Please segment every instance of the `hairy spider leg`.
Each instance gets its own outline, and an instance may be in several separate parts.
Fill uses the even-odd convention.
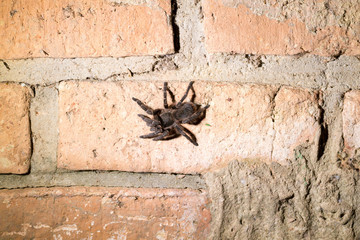
[[[167,82],[164,82],[163,90],[163,94],[164,108],[166,109],[168,108],[167,97]]]
[[[162,140],[168,140],[176,137],[180,135],[179,134],[175,132],[176,133],[169,134],[169,135],[164,137]]]
[[[164,82],[163,93],[164,108],[166,109],[168,108],[167,97],[167,87],[168,89],[167,84],[167,82]]]
[[[194,90],[193,86],[191,87],[193,94],[190,101],[194,103],[196,96],[195,90]]]
[[[179,124],[175,124],[175,127],[178,132],[185,137],[192,143],[196,146],[198,146],[198,143],[197,143],[194,135],[189,133],[191,133],[191,132]],[[186,132],[190,135],[188,135],[184,132]]]
[[[169,83],[165,82],[164,83],[163,92],[164,104],[164,108],[167,109],[168,109],[167,96],[167,91],[168,91],[172,101],[172,103],[175,103],[175,97],[172,91],[169,89],[167,84]]]
[[[154,115],[154,110],[150,107],[147,106],[139,100],[133,97],[132,100],[133,100],[147,113],[151,115]]]
[[[176,101],[175,100],[175,96],[172,91],[171,91],[169,87],[168,86],[167,91],[168,91],[171,98],[173,105]]]
[[[179,107],[183,102],[186,98],[191,88],[193,92],[195,95],[195,92],[193,88],[192,87],[192,86],[194,82],[195,81],[191,81],[188,86],[186,91],[184,95],[181,99],[177,104],[176,107]]]
[[[140,138],[151,138],[155,137],[159,135],[158,133],[154,132],[155,133],[150,133],[146,135],[141,135]]]
[[[160,121],[156,120],[154,120],[142,114],[138,114],[139,117],[146,122],[147,126],[153,127],[157,125],[161,124]]]
[[[167,131],[153,139],[153,141],[166,140],[168,140],[178,136],[178,134],[176,132],[171,134],[169,133],[171,132]]]
[[[183,122],[182,120],[182,123],[186,123],[185,124],[190,122],[194,120],[200,116],[206,109],[210,107],[210,105],[206,105],[205,107],[200,109],[192,115],[187,119],[186,118]]]
[[[169,134],[169,130],[165,130],[164,132],[152,140],[156,141],[164,139],[164,137],[165,137]]]

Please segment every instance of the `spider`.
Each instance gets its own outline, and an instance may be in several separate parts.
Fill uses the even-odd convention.
[[[137,114],[141,119],[145,121],[150,128],[151,133],[139,137],[142,138],[153,138],[154,141],[172,139],[182,135],[197,147],[198,145],[195,135],[180,124],[191,124],[195,125],[201,122],[205,117],[205,113],[209,105],[202,108],[200,105],[194,103],[195,93],[193,86],[194,81],[191,81],[188,86],[186,92],[179,102],[176,103],[174,94],[172,92],[168,87],[167,82],[164,82],[163,93],[164,109],[153,109],[134,97],[132,99],[148,114],[154,116],[151,118],[142,114]],[[193,95],[189,102],[184,102],[191,88]],[[167,91],[172,99],[172,104],[168,105],[167,100]]]

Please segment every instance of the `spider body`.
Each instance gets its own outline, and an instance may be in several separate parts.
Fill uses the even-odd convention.
[[[197,146],[196,137],[187,129],[180,124],[191,124],[195,125],[201,122],[201,121],[205,116],[206,109],[210,106],[208,105],[202,108],[200,105],[194,103],[195,96],[195,92],[192,86],[194,82],[190,82],[188,87],[184,95],[179,102],[175,103],[175,97],[171,90],[167,87],[167,82],[165,82],[163,90],[164,104],[164,109],[153,109],[147,106],[139,100],[133,97],[132,99],[148,114],[154,118],[150,118],[142,114],[138,114],[139,117],[145,121],[150,128],[151,133],[139,137],[144,138],[153,138],[153,140],[168,140],[182,135],[188,139],[192,143]],[[190,101],[184,102],[191,88],[193,95]],[[172,104],[169,106],[167,102],[167,94],[168,92],[172,100]]]

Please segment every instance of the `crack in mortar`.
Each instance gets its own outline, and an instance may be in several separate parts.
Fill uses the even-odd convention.
[[[271,111],[271,115],[273,130],[273,135],[271,149],[270,157],[270,161],[272,161],[273,156],[274,144],[276,137],[276,133],[277,133],[275,129],[275,112],[276,102],[276,98],[279,92],[282,87],[281,86],[277,88],[277,89],[274,93],[273,97],[271,101],[272,101]]]
[[[180,32],[179,27],[176,21],[176,19],[178,8],[177,1],[175,0],[171,0],[171,15],[172,16],[168,17],[168,22],[170,23],[172,27],[173,33],[174,49],[175,53],[178,53],[180,50],[181,45],[180,44]]]
[[[2,60],[0,60],[4,65],[5,66],[7,70],[11,70],[11,69],[6,61]]]
[[[319,117],[318,121],[320,126],[320,134],[318,142],[318,159],[321,159],[325,153],[326,147],[328,143],[329,138],[328,127],[327,123],[326,123],[324,118],[325,116],[325,110],[323,107],[323,103],[321,103],[320,105],[319,103],[319,108],[320,114],[319,112]]]

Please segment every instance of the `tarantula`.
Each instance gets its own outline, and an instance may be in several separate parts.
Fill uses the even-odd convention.
[[[142,114],[137,114],[141,119],[145,121],[150,128],[151,133],[139,137],[141,138],[153,138],[154,141],[163,140],[168,140],[182,135],[197,147],[198,145],[195,135],[180,124],[191,124],[195,125],[201,122],[201,121],[205,116],[206,109],[209,108],[209,104],[202,108],[200,105],[194,103],[195,93],[193,86],[193,82],[191,80],[184,95],[179,102],[176,103],[174,95],[167,85],[167,82],[164,82],[163,93],[164,109],[153,109],[147,106],[139,100],[133,97],[132,99],[148,114],[154,116],[151,118]],[[184,102],[191,88],[193,95],[189,102]],[[172,104],[168,105],[167,100],[167,91],[172,99]]]

